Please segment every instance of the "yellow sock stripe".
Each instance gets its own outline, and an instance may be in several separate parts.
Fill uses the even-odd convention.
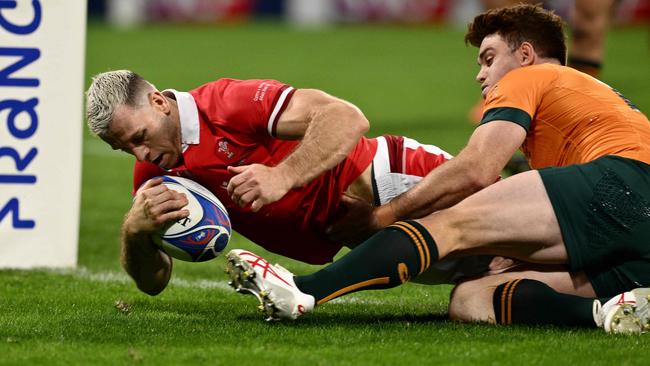
[[[409,235],[411,239],[415,245],[420,255],[420,270],[418,274],[424,273],[425,265],[425,256],[424,252],[423,245],[418,239],[414,233],[408,228],[403,225],[403,222],[399,222],[389,226],[394,227],[399,229],[403,231],[408,235]]]
[[[429,268],[431,261],[431,257],[429,249],[425,239],[421,232],[421,231],[411,224],[406,222],[400,222],[397,224],[401,224],[412,229],[418,237],[420,241],[422,244],[425,254],[425,266],[424,270],[427,270]]]
[[[506,305],[507,294],[510,287],[514,282],[515,281],[510,281],[505,284],[505,285],[501,294],[501,324],[507,324],[506,321]]]
[[[346,287],[337,291],[318,301],[317,306],[339,296],[358,289],[368,286],[380,284],[387,284],[391,281],[389,277],[381,277],[369,280],[368,280],[352,285]]]
[[[518,279],[513,282],[513,283],[508,292],[508,297],[507,304],[508,302],[507,320],[507,324],[512,324],[512,298],[514,291],[514,290],[518,284],[521,280],[522,279]]]
[[[420,255],[420,264],[421,264],[419,273],[418,274],[422,273],[424,269],[425,263],[424,251],[423,250],[422,245],[415,235],[414,233],[413,233],[407,228],[402,225],[401,226],[402,222],[399,222],[389,226],[399,229],[403,231],[408,235],[409,235],[411,239],[415,245]]]

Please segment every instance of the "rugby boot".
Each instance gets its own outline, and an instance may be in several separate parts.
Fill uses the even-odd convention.
[[[247,250],[236,249],[230,251],[227,255],[226,273],[230,276],[229,285],[234,288],[237,292],[254,295],[260,302],[258,310],[263,313],[268,321],[288,319],[293,320],[313,310],[315,302],[314,297],[300,291],[295,284],[292,273],[277,264],[272,265],[262,258]]]
[[[598,299],[594,301],[593,313],[596,324],[604,329],[607,333],[626,334],[639,334],[644,333],[650,330],[650,306],[648,303],[650,299],[650,288],[638,288],[631,291],[623,293],[612,298],[603,305]]]

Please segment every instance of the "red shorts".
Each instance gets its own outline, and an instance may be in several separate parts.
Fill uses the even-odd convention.
[[[408,190],[431,171],[453,157],[450,154],[435,146],[422,144],[415,140],[400,136],[386,135],[376,138],[378,144],[377,151],[373,160],[373,173],[372,180],[375,197],[375,205],[385,204],[396,196]]]

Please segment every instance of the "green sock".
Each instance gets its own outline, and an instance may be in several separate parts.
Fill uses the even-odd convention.
[[[526,279],[520,279],[507,282],[498,286],[495,290],[493,297],[496,324],[514,324],[595,327],[596,325],[592,314],[593,298],[586,298],[578,296],[558,293],[547,285],[539,281]]]
[[[438,259],[438,251],[434,240],[425,228],[417,222],[409,220],[398,222],[384,229],[356,247],[343,257],[330,265],[313,274],[305,276],[297,276],[293,279],[300,290],[315,297],[317,304],[321,304],[342,295],[360,290],[392,288],[401,284],[425,271],[430,265]]]

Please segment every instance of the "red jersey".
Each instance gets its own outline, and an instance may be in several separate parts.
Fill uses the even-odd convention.
[[[241,208],[232,201],[226,190],[227,184],[232,177],[226,167],[258,163],[274,167],[295,149],[299,141],[281,140],[275,137],[277,121],[293,95],[294,89],[288,85],[272,80],[249,80],[219,79],[186,93],[167,91],[163,92],[177,100],[181,122],[182,140],[184,149],[182,162],[168,172],[150,163],[136,162],[134,170],[134,191],[147,180],[158,175],[175,175],[187,177],[199,183],[211,191],[227,208],[234,230],[268,250],[301,261],[314,264],[321,264],[330,262],[343,245],[329,240],[324,233],[326,227],[337,217],[342,214],[339,202],[344,191],[372,162],[377,146],[377,140],[362,138],[344,160],[303,187],[292,189],[281,200],[265,206],[255,214],[248,208]]]

